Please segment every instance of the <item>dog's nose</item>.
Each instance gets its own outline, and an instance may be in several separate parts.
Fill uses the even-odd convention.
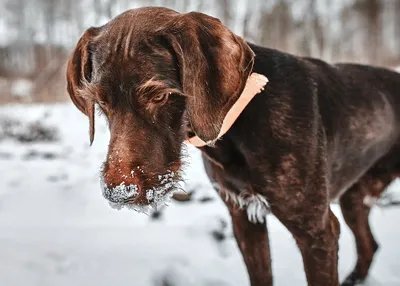
[[[135,202],[139,199],[143,185],[144,178],[140,168],[133,170],[128,166],[120,165],[115,166],[108,163],[106,163],[103,167],[102,175],[101,180],[101,184],[103,195],[108,201],[114,204],[123,204]]]

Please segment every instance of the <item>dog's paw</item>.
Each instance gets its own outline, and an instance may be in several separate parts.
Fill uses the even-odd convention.
[[[350,286],[361,285],[363,281],[359,276],[357,272],[355,271],[353,271],[344,281],[341,285],[342,286]]]

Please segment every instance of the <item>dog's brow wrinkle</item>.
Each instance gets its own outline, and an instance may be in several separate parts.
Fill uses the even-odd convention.
[[[105,48],[105,55],[106,55],[103,60],[103,63],[102,64],[107,61],[106,59],[108,58],[111,53],[112,56],[113,52],[113,42],[111,41],[107,41],[107,44]]]
[[[115,43],[114,50],[116,56],[118,55],[118,51],[121,49],[123,38],[124,40],[123,29],[121,29],[118,35],[117,39]]]
[[[130,54],[131,56],[130,50],[130,46],[131,38],[133,33],[133,29],[132,26],[129,30],[128,35],[126,38],[124,50],[124,58],[129,58]]]
[[[147,91],[154,91],[158,89],[163,89],[167,88],[166,84],[164,82],[157,80],[153,77],[138,87],[137,91],[139,92],[137,93],[143,93]]]

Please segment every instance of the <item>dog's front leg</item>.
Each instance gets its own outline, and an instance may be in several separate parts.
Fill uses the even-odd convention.
[[[272,286],[272,281],[271,262],[270,255],[268,231],[267,230],[266,223],[253,223],[248,220],[246,209],[240,209],[235,205],[230,202],[225,202],[229,210],[232,220],[234,234],[246,265],[251,283],[251,286]]]
[[[338,242],[340,230],[340,226],[336,217],[328,207],[324,214],[318,215],[318,211],[311,208],[306,211],[300,211],[297,213],[292,213],[292,216],[288,216],[288,214],[274,213],[288,229],[291,232],[297,243],[302,255],[307,280],[309,286],[339,286],[337,266],[338,264]],[[309,213],[314,211],[316,213]]]

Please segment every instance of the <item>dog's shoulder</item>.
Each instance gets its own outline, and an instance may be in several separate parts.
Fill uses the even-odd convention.
[[[294,75],[297,74],[304,68],[299,58],[293,55],[275,49],[263,47],[250,43],[248,43],[251,48],[255,53],[255,57],[254,70],[263,74],[269,78],[273,78],[276,79],[285,77],[290,74]]]
[[[318,86],[336,85],[340,88],[344,84],[341,82],[340,71],[338,68],[319,59],[307,57],[302,57],[294,55],[274,49],[258,46],[253,44],[249,44],[252,49],[256,54],[254,66],[254,71],[265,75],[269,80],[269,87],[270,91],[275,91],[279,93],[287,93],[296,92],[309,93],[314,90]]]

